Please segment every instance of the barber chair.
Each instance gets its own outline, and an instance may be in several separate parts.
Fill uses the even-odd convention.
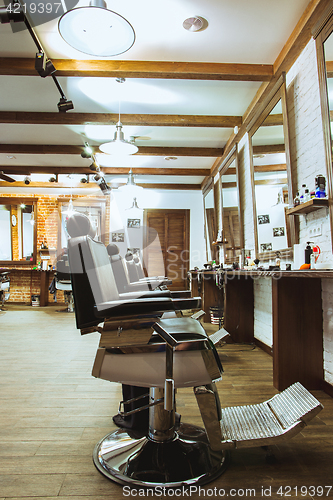
[[[62,258],[58,260],[56,264],[55,285],[56,290],[60,290],[64,292],[64,297],[67,308],[63,310],[57,312],[68,312],[72,313],[74,310],[74,303],[69,265],[68,258],[67,256],[63,256]]]
[[[93,459],[98,470],[111,480],[134,487],[153,487],[158,486],[173,487],[208,483],[224,472],[229,465],[229,449],[274,444],[298,433],[323,407],[299,382],[293,385],[267,402],[249,406],[221,409],[215,382],[221,379],[222,367],[213,342],[217,342],[227,334],[223,329],[210,338],[197,320],[190,318],[177,318],[175,312],[175,305],[171,297],[148,296],[138,297],[131,292],[119,294],[116,287],[106,248],[100,243],[76,230],[77,221],[74,214],[67,224],[71,238],[68,243],[69,257],[75,303],[76,324],[83,334],[99,330],[101,337],[92,372],[95,377],[115,382],[146,387],[149,394],[149,403],[133,413],[149,407],[149,428],[146,433],[121,429],[107,435],[97,444],[93,453]],[[182,387],[193,387],[198,403],[205,429],[182,423],[176,430],[175,421],[175,390]],[[129,401],[120,403],[120,413],[124,414],[123,407]]]
[[[5,302],[9,299],[10,293],[10,280],[9,276],[10,272],[8,271],[2,271],[4,272],[0,272],[0,301],[1,307],[0,305],[0,310],[4,311],[6,310],[4,306]]]
[[[165,278],[160,277],[148,278],[144,278],[143,271],[141,265],[142,275],[137,272],[137,269],[139,256],[130,252],[127,253],[124,260],[119,254],[119,250],[118,246],[112,243],[107,246],[107,250],[118,290],[121,293],[138,290],[148,292],[154,290],[158,290],[167,292],[166,296],[168,295],[173,298],[191,299],[191,291],[170,291],[165,285],[166,282],[170,284],[173,283]],[[196,301],[200,300],[200,297],[196,297]],[[188,304],[190,305],[191,301],[189,299]]]
[[[138,252],[134,253],[130,251],[126,253],[125,258],[128,274],[130,282],[134,282],[139,281],[148,283],[148,286],[152,289],[156,288],[163,289],[172,284],[172,280],[164,276],[160,276],[146,277],[143,270],[143,267],[140,256]]]

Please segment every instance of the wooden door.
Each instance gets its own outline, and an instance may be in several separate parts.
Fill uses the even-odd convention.
[[[188,284],[187,273],[189,269],[189,220],[190,210],[172,209],[161,210],[159,209],[150,209],[144,211],[145,238],[144,261],[145,269],[148,276],[164,275],[173,281],[169,288],[173,290],[184,290],[188,288]]]
[[[241,252],[240,243],[240,231],[238,209],[237,207],[227,207],[223,209],[223,234],[224,244],[225,264],[231,264],[237,261],[239,256]]]

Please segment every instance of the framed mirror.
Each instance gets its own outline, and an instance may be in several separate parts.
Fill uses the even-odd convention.
[[[289,137],[286,96],[285,74],[269,95],[268,103],[263,107],[259,116],[253,120],[249,128],[252,189],[254,202],[253,209],[255,240],[255,252],[260,261],[266,261],[273,258],[278,250],[281,255],[290,255],[292,246],[295,242],[294,219],[286,213],[288,208],[293,205],[293,194],[289,145]]]
[[[216,219],[214,197],[214,181],[212,177],[211,179],[206,185],[203,191],[204,217],[204,230],[206,245],[206,256],[207,262],[211,262],[212,260],[216,260],[216,249],[213,244],[216,239]]]
[[[15,265],[23,266],[28,265],[35,265],[37,258],[37,199],[13,198],[0,197],[0,266]]]
[[[244,246],[243,229],[241,218],[241,213],[239,189],[238,170],[238,166],[237,145],[235,145],[221,165],[219,173],[220,175],[220,181],[222,212],[222,253],[221,260],[226,266],[238,261]]]
[[[326,168],[327,183],[326,188],[326,193],[330,201],[333,195],[333,163],[332,159],[333,143],[332,129],[333,115],[333,6],[330,5],[319,22],[314,28],[312,33],[316,41],[318,69],[322,116],[324,137]],[[333,206],[330,202],[328,208],[330,215],[330,223],[332,247],[333,250]]]
[[[102,200],[85,198],[79,199],[73,199],[68,198],[59,200],[59,212],[58,235],[58,246],[57,251],[59,256],[66,251],[67,247],[68,234],[66,230],[66,223],[68,218],[72,212],[77,212],[82,213],[89,217],[92,224],[96,229],[96,234],[95,239],[104,243],[106,243],[105,224],[106,203],[105,199]]]

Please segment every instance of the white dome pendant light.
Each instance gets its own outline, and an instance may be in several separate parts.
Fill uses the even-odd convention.
[[[109,142],[100,145],[99,148],[101,152],[111,155],[118,155],[118,156],[135,154],[139,148],[135,145],[134,140],[130,141],[127,141],[124,136],[122,129],[122,124],[120,120],[120,97],[119,100],[119,116],[118,121],[116,125],[116,130],[114,135],[114,139]],[[126,81],[125,78],[116,78],[117,83],[122,84]]]
[[[135,42],[135,33],[133,28],[127,20],[117,13],[107,9],[107,3],[103,0],[91,0],[89,6],[75,8],[68,11],[60,18],[58,25],[58,29],[61,36],[70,46],[83,53],[98,57],[109,57],[121,54],[129,50]]]

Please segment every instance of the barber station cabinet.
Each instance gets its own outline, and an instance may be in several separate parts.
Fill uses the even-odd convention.
[[[139,284],[122,293],[118,290],[107,250],[103,243],[94,240],[94,233],[87,218],[81,214],[74,214],[66,223],[70,237],[68,248],[74,298],[76,323],[82,334],[98,331],[101,335],[92,373],[95,377],[140,389],[140,396],[120,403],[119,416],[126,422],[126,417],[149,409],[149,418],[146,427],[124,425],[119,429],[110,433],[98,442],[93,453],[94,464],[101,473],[113,481],[133,487],[174,487],[206,484],[225,472],[229,464],[229,451],[241,448],[276,444],[295,435],[322,409],[322,405],[298,382],[267,401],[257,405],[222,408],[215,383],[222,378],[223,369],[214,344],[227,335],[223,328],[209,337],[199,321],[203,313],[199,311],[191,317],[183,317],[180,312],[185,309],[199,309],[200,301],[197,297],[187,298],[174,297],[166,290],[139,291]],[[204,425],[202,428],[181,422],[176,413],[176,388],[192,387]]]

